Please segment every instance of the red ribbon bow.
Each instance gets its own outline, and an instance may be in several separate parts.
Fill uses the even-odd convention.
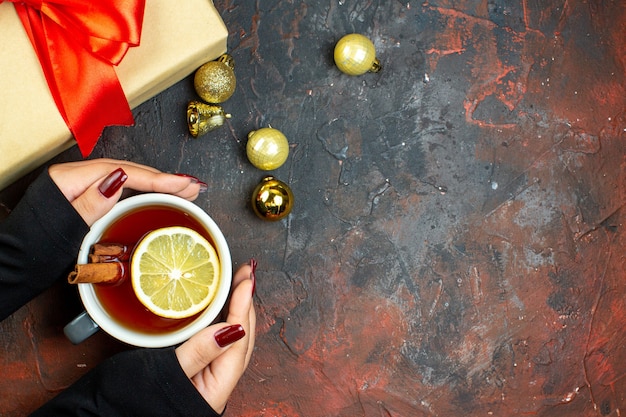
[[[106,125],[132,125],[134,120],[126,98],[113,67],[121,61],[130,47],[139,45],[145,0],[9,0],[15,7],[37,54],[51,92],[59,111],[75,138],[84,158],[91,153]]]

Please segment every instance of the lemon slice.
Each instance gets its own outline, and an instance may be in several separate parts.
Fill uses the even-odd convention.
[[[136,247],[131,258],[131,277],[133,290],[139,301],[154,314],[168,318],[185,318],[200,312],[208,306],[217,292],[219,281],[220,265],[216,251],[206,239],[194,230],[184,227],[175,226],[158,229],[147,234]]]

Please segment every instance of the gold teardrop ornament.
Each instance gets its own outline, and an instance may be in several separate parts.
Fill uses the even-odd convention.
[[[257,185],[252,195],[252,204],[253,210],[258,217],[264,220],[271,221],[276,221],[284,218],[290,213],[294,202],[294,196],[289,186],[285,183],[271,176],[267,176]]]
[[[248,135],[248,141],[246,147],[246,151],[248,158],[253,165],[259,169],[264,170],[271,170],[276,169],[282,165],[287,160],[289,152],[289,144],[287,139],[284,134],[280,131],[271,127],[267,127],[252,131]]]
[[[198,101],[192,101],[188,103],[187,112],[187,121],[190,134],[195,138],[215,129],[216,129],[224,124],[225,120],[231,118],[231,114],[226,114],[221,106],[203,103]]]
[[[352,76],[361,75],[367,72],[378,72],[382,68],[379,61],[376,57],[375,45],[365,36],[355,33],[346,35],[339,40],[336,45],[334,51],[334,60],[340,71]]]
[[[194,86],[196,91],[201,98],[208,103],[222,103],[229,99],[235,91],[236,85],[236,78],[234,72],[234,61],[230,55],[225,54],[216,60],[208,62],[201,66],[196,72],[194,76]]]

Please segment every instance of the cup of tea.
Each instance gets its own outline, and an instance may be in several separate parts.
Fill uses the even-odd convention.
[[[190,317],[175,319],[158,316],[145,307],[136,297],[129,278],[116,285],[106,285],[86,283],[77,284],[80,297],[86,310],[64,327],[64,333],[72,343],[80,343],[100,329],[122,342],[135,346],[153,348],[171,346],[181,343],[212,323],[218,316],[227,301],[232,281],[232,272],[230,252],[225,238],[218,226],[206,212],[193,203],[176,196],[157,193],[146,193],[126,198],[115,205],[111,211],[94,223],[82,242],[77,260],[77,264],[87,264],[92,246],[97,243],[112,242],[133,247],[148,233],[154,230],[174,226],[183,226],[194,230],[204,237],[215,249],[219,262],[219,281],[216,295],[204,310]]]

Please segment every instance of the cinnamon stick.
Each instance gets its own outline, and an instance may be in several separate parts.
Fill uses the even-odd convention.
[[[74,271],[71,272],[68,277],[68,282],[71,284],[85,283],[100,284],[117,284],[127,277],[128,273],[128,263],[115,261],[113,262],[78,264],[76,265]]]
[[[131,250],[128,246],[116,243],[100,243],[100,242],[92,245],[90,256],[90,262],[108,262],[113,260],[126,261],[130,258]]]

